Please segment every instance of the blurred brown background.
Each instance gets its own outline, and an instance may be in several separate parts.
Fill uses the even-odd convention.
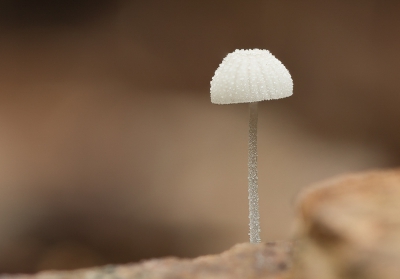
[[[259,126],[259,166],[262,237],[264,241],[289,238],[293,198],[300,189],[315,181],[334,175],[371,168],[397,166],[400,162],[400,80],[400,2],[380,0],[338,1],[286,0],[267,1],[207,0],[201,1],[123,0],[2,0],[0,7],[0,272],[31,272],[52,268],[73,268],[111,263],[123,263],[147,258],[172,255],[186,257],[219,252],[238,242],[247,242],[247,105],[217,106],[209,102],[209,82],[222,58],[237,48],[267,48],[287,66],[294,80],[294,95],[288,99],[261,103]]]

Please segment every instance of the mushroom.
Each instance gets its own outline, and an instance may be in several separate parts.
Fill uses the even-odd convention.
[[[249,121],[248,170],[248,187],[250,230],[249,234],[251,243],[260,243],[260,230],[258,198],[257,150],[257,139],[258,101],[284,98],[293,95],[293,82],[290,73],[280,61],[267,50],[254,49],[244,50],[240,49],[228,54],[223,60],[217,69],[211,81],[211,102],[215,104],[224,104],[249,103],[250,116]]]

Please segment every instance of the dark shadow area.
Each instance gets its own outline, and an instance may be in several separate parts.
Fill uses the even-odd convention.
[[[135,262],[146,259],[170,256],[183,257],[194,257],[201,253],[201,243],[205,243],[214,237],[221,237],[221,233],[212,229],[206,230],[204,225],[198,223],[196,227],[175,227],[167,224],[144,222],[132,216],[115,216],[104,214],[94,214],[90,216],[86,213],[78,214],[73,214],[66,212],[52,212],[31,227],[26,228],[23,234],[15,235],[12,243],[8,246],[3,246],[0,252],[0,273],[33,273],[41,270],[52,269],[64,270],[109,264],[117,264]]]
[[[0,25],[4,28],[20,29],[33,28],[54,28],[78,26],[86,23],[92,19],[110,13],[111,10],[115,10],[118,5],[119,1],[101,0],[96,1],[92,0],[60,0],[56,1],[46,0],[4,0],[0,2]]]

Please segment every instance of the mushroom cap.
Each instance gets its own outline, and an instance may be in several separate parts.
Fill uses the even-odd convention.
[[[211,81],[211,102],[217,104],[222,104],[245,103],[289,97],[293,94],[293,82],[290,73],[282,63],[273,55],[268,50],[252,49],[247,50],[236,50],[225,57],[217,69]]]

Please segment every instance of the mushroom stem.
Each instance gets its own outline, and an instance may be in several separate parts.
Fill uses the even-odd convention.
[[[249,121],[249,138],[248,161],[248,187],[249,209],[249,216],[250,222],[249,224],[250,230],[249,234],[250,238],[250,243],[261,243],[260,234],[259,210],[258,199],[259,201],[258,192],[258,185],[257,162],[257,133],[258,111],[258,102],[249,103],[249,110],[250,114]]]

